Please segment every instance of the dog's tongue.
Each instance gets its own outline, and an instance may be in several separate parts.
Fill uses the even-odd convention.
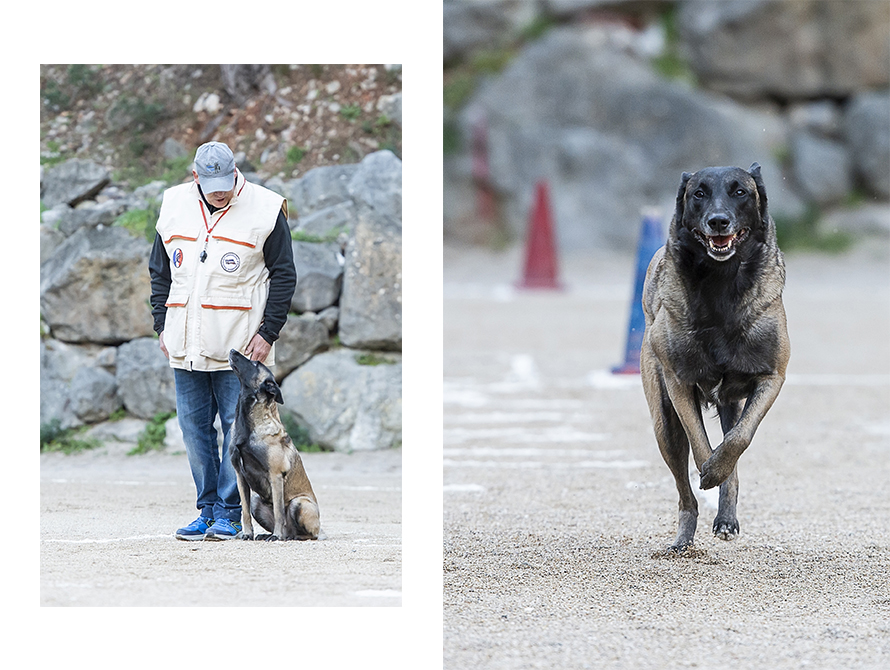
[[[711,238],[714,244],[719,247],[724,247],[728,245],[733,239],[734,235],[730,235],[728,236],[712,236]]]

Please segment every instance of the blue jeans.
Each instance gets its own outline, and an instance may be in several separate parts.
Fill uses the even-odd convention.
[[[241,504],[235,472],[229,456],[230,429],[234,420],[240,382],[231,370],[208,372],[174,369],[178,421],[183,433],[189,463],[197,491],[197,507],[203,516],[215,519],[241,520]],[[213,425],[217,412],[220,417],[224,438],[221,458],[219,451],[217,432]]]

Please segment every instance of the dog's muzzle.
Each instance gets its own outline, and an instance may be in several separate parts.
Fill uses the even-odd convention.
[[[749,232],[747,228],[743,228],[733,233],[717,235],[709,235],[697,229],[694,232],[696,237],[705,247],[709,256],[718,261],[723,261],[727,260],[733,256],[736,250],[737,245],[746,238]]]

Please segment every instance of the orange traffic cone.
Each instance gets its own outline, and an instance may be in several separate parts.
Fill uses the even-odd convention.
[[[526,246],[526,257],[523,278],[518,284],[518,288],[535,289],[562,289],[557,277],[558,272],[553,232],[553,226],[547,184],[543,179],[536,184],[535,200],[530,218]]]

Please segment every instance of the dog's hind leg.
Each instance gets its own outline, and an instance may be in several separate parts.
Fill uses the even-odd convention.
[[[261,527],[269,533],[255,536],[257,540],[264,540],[269,539],[274,528],[274,518],[272,506],[264,502],[258,495],[253,495],[251,502],[251,512],[254,518]]]
[[[318,505],[308,497],[302,496],[289,501],[287,512],[287,527],[288,539],[304,540],[309,539],[318,539],[320,531],[320,521]]]
[[[725,540],[733,540],[739,535],[739,524],[737,518],[737,504],[739,485],[737,467],[734,467],[732,473],[720,486],[718,512],[713,524],[713,532],[719,538]],[[743,401],[717,406],[723,433],[725,435],[736,425],[743,409]]]

